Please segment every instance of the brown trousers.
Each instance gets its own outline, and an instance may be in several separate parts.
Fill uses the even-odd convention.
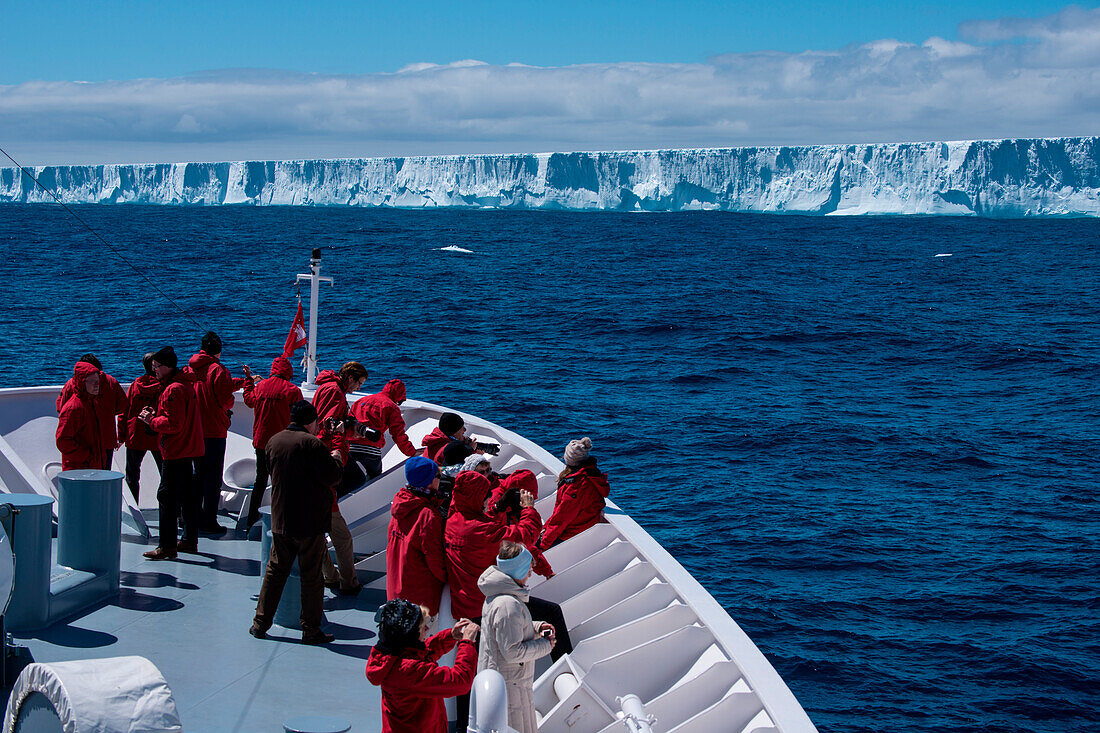
[[[254,624],[265,631],[271,627],[285,585],[296,558],[298,562],[301,581],[301,612],[300,619],[302,632],[306,635],[319,632],[323,616],[323,602],[324,588],[322,576],[322,556],[328,554],[324,534],[303,538],[297,538],[282,534],[272,533],[271,550],[260,592]]]
[[[332,559],[327,551],[323,554],[322,563],[324,582],[329,583],[339,582],[341,588],[351,590],[359,585],[354,563],[353,541],[348,526],[339,511],[333,511],[331,521],[331,527],[329,533],[336,555],[336,564],[339,570],[337,575],[337,567],[333,565]]]

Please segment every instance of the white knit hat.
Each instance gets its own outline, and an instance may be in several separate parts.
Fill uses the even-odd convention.
[[[489,455],[474,453],[467,457],[462,466],[461,471],[471,471],[476,470],[477,466],[483,463],[491,463]]]
[[[567,446],[564,453],[563,460],[567,466],[579,466],[588,458],[592,443],[590,437],[585,437],[579,440],[571,440]]]

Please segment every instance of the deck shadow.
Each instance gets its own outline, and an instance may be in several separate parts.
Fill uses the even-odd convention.
[[[65,624],[52,626],[20,638],[35,639],[59,646],[88,649],[109,646],[118,642],[118,638],[112,634]]]
[[[123,609],[144,612],[164,612],[182,609],[186,605],[178,600],[145,594],[124,587],[120,589],[117,599],[113,604]]]
[[[260,562],[254,559],[227,557],[207,552],[187,553],[191,557],[204,558],[212,562],[205,562],[192,560],[180,555],[174,560],[178,563],[208,567],[218,571],[259,578],[261,569]]]
[[[135,571],[122,571],[120,582],[123,586],[139,588],[157,588],[172,587],[187,590],[198,590],[199,586],[192,583],[179,581],[176,577],[168,573]]]

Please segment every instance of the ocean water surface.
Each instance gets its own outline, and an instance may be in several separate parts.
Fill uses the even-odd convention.
[[[124,382],[139,374],[141,353],[171,342],[183,357],[197,350],[201,332],[156,289],[225,339],[224,362],[263,371],[281,348],[295,309],[294,273],[305,271],[311,247],[320,247],[335,287],[323,289],[319,351],[322,369],[359,358],[371,371],[370,389],[401,376],[412,397],[454,406],[510,427],[557,453],[570,438],[590,435],[618,502],[703,583],[773,662],[821,731],[1097,731],[1100,706],[1100,506],[1100,222],[1093,220],[994,220],[947,218],[830,218],[712,213],[659,214],[224,207],[83,206],[74,208],[151,281],[131,269],[57,206],[0,205],[0,250],[6,263],[0,353],[0,386],[60,384],[81,352],[92,351]]]

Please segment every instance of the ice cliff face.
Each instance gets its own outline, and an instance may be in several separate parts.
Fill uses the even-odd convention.
[[[827,214],[973,214],[998,217],[1071,215],[1100,216],[1100,137],[961,142],[507,155],[485,155],[323,160],[38,167],[33,173],[66,203],[230,204],[431,207],[437,206],[646,211],[714,210]],[[0,202],[48,202],[53,201],[16,168],[0,168]]]

